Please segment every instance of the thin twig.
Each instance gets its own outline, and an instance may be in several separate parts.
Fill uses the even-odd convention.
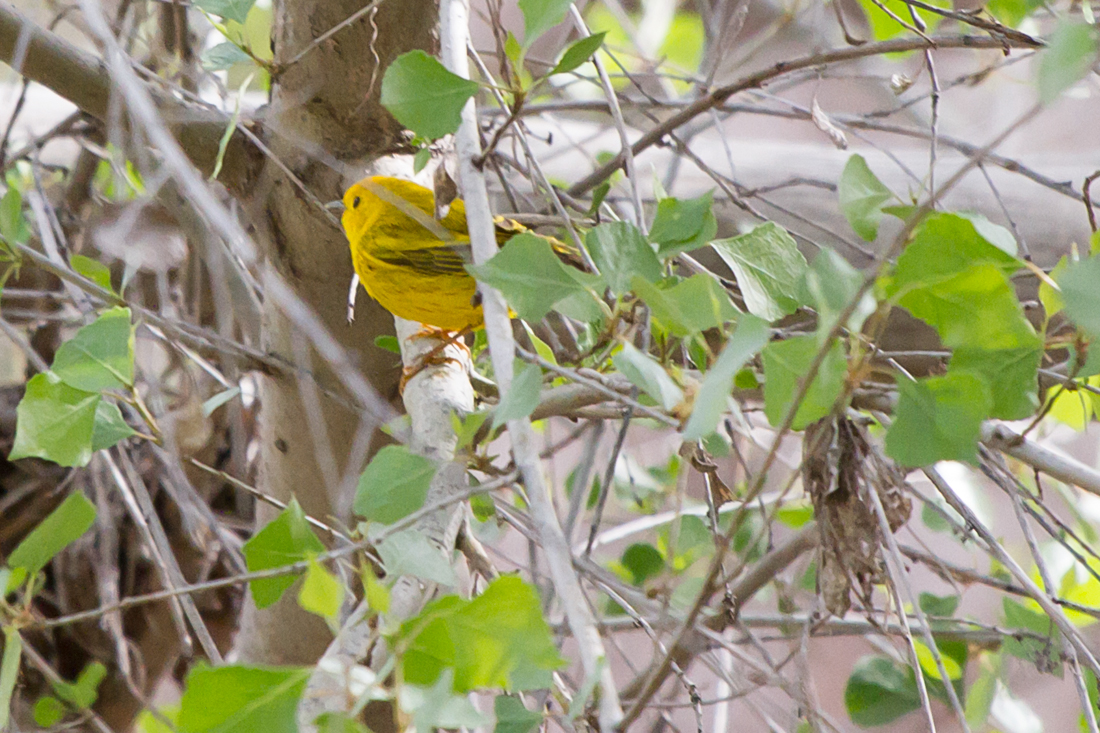
[[[983,541],[989,551],[1027,591],[1076,649],[1094,675],[1100,675],[1100,664],[1063,611],[1050,596],[1037,586],[1027,573],[1007,552],[967,505],[955,493],[934,468],[926,468],[922,470],[950,506],[958,512]]]
[[[1085,178],[1082,189],[1082,198],[1085,205],[1090,228],[1092,232],[1096,232],[1098,227],[1092,199],[1090,193],[1090,185],[1098,178],[1100,178],[1100,169]]]
[[[384,562],[369,549],[396,533],[405,530],[427,515],[480,494],[488,493],[514,483],[518,477],[516,473],[510,473],[497,479],[470,488],[460,494],[428,502],[424,506],[400,520],[381,529],[370,541],[364,540],[317,555],[310,560],[304,560],[274,568],[245,573],[141,595],[127,597],[114,604],[102,606],[98,608],[49,619],[37,619],[23,623],[22,628],[45,629],[60,627],[97,619],[106,614],[172,598],[186,594],[194,594],[260,580],[299,574],[308,570],[312,562],[331,562],[359,552],[364,552],[370,560],[384,567]]]
[[[369,13],[374,12],[383,0],[372,0],[372,2],[352,14],[339,23],[315,38],[313,41],[288,61],[277,65],[273,70],[276,75],[283,72],[288,68],[296,64],[309,53],[341,31]],[[376,62],[375,67],[379,66]]]
[[[839,49],[813,54],[789,61],[781,62],[717,89],[696,101],[647,132],[631,146],[631,152],[635,155],[659,143],[665,135],[710,109],[721,105],[738,92],[762,86],[770,80],[798,70],[878,55],[923,49],[929,45],[924,40],[905,38],[872,43],[857,47]],[[1033,48],[1035,44],[1018,41],[1009,41],[973,36],[948,36],[931,38],[937,48],[1002,48],[1007,47]],[[568,192],[577,197],[590,190],[625,164],[625,154],[621,152],[612,159],[572,186]]]
[[[601,729],[608,731],[616,730],[622,718],[617,689],[596,624],[572,567],[572,558],[546,486],[530,421],[527,417],[509,421],[508,428],[516,467],[522,474],[536,529],[554,587],[574,635],[578,640],[581,662],[586,676],[598,683],[598,716]],[[471,99],[463,109],[461,124],[454,138],[459,161],[459,178],[464,193],[470,237],[475,263],[483,264],[497,253],[494,222],[483,172],[473,163],[480,152],[475,103]],[[479,282],[491,359],[502,400],[511,387],[515,349],[507,307],[499,292]],[[464,78],[470,76],[466,53],[469,31],[466,5],[460,0],[445,0],[440,3],[442,60],[448,69]]]
[[[618,461],[629,427],[633,414],[633,409],[627,406],[623,411],[621,425],[609,459],[595,507],[594,515],[590,526],[588,539],[583,553],[586,557],[591,554],[601,522],[606,503],[611,491]]]
[[[899,583],[903,586],[920,624],[924,642],[933,655],[934,660],[958,723],[966,733],[971,733],[964,710],[944,663],[942,655],[932,633],[929,622],[912,587],[907,578],[896,539],[876,488],[872,486],[865,490],[877,518],[880,533],[888,551],[886,567],[889,574],[896,607],[896,611],[904,629],[913,655],[913,668],[918,678],[918,689],[924,686],[923,681],[924,677],[912,638],[906,608],[902,602],[898,587]],[[935,724],[930,720],[933,730]]]

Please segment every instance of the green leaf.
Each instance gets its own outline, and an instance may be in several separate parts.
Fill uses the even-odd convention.
[[[22,650],[22,639],[17,629],[13,627],[4,627],[4,650],[2,660],[0,664],[0,730],[5,730],[8,724],[14,688],[17,682]]]
[[[468,601],[455,596],[448,596],[429,604],[419,616],[404,623],[400,635],[406,642],[405,653],[401,661],[405,681],[420,685],[429,685],[438,680],[445,669],[454,670],[453,691],[461,693],[480,688],[497,688],[513,690],[536,689],[549,684],[551,672],[563,664],[543,615],[538,595],[533,587],[515,575],[495,579],[480,596]]]
[[[921,640],[914,640],[914,645],[918,662],[926,679],[942,682],[944,681],[936,661],[934,652]],[[950,657],[941,653],[940,659],[949,680],[960,679],[963,670],[956,661]]]
[[[1080,364],[1078,373],[1079,379],[1100,375],[1100,341],[1093,337],[1089,342],[1083,363]],[[1070,367],[1075,369],[1075,363],[1077,360],[1077,356],[1075,352],[1071,357]]]
[[[1082,390],[1056,390],[1051,392],[1053,399],[1047,410],[1047,416],[1064,424],[1079,432],[1084,431],[1092,418],[1094,413],[1094,402],[1088,394]]]
[[[892,205],[882,207],[882,212],[895,217],[902,221],[906,221],[917,212],[918,208],[916,205],[908,204],[903,205]]]
[[[660,200],[649,235],[650,240],[658,245],[658,255],[663,259],[668,259],[681,253],[691,251],[704,245],[714,238],[717,232],[717,221],[713,211],[713,192],[708,192],[702,196],[694,199],[681,199],[666,197]]]
[[[751,368],[745,368],[737,372],[734,379],[734,387],[745,390],[756,389],[760,387],[760,383],[756,375]]]
[[[807,267],[806,260],[798,250],[794,239],[781,227],[772,222],[765,222],[748,233],[732,238],[713,241],[712,245],[736,277],[749,312],[770,322],[793,312],[800,304],[797,299],[797,289]]]
[[[523,61],[524,50],[515,36],[511,31],[507,31],[505,36],[504,51],[506,56],[516,68],[523,66],[522,59]]]
[[[204,417],[208,417],[220,407],[241,394],[241,388],[237,386],[222,391],[212,396],[203,402],[202,407],[202,412]]]
[[[714,431],[722,414],[728,409],[728,404],[735,377],[739,370],[769,342],[770,330],[766,322],[754,316],[745,314],[738,319],[738,326],[716,361],[707,372],[694,401],[692,413],[685,426],[682,437],[686,441],[700,439]]]
[[[925,220],[915,234],[913,241],[899,259],[894,276],[885,283],[884,290],[914,315],[935,327],[946,346],[1000,350],[1033,347],[1037,337],[1024,315],[1007,276],[1019,269],[1021,262],[1008,249],[1015,250],[1015,242],[1004,230],[975,215],[937,214]]]
[[[781,425],[792,406],[799,387],[799,383],[807,372],[821,346],[815,336],[807,335],[769,343],[762,351],[765,378],[764,393],[766,417],[773,426]],[[843,346],[838,341],[830,347],[796,414],[792,428],[798,431],[829,414],[841,392],[847,372],[847,363]]]
[[[194,6],[227,20],[233,20],[244,24],[248,14],[254,4],[255,0],[195,0]]]
[[[537,365],[526,363],[517,359],[514,365],[514,377],[511,387],[494,411],[492,425],[494,429],[512,420],[518,419],[529,416],[539,402],[542,384],[542,371]]]
[[[570,72],[587,62],[594,53],[600,48],[606,35],[606,31],[590,35],[575,42],[567,48],[555,67],[550,71],[548,75]]]
[[[105,311],[92,323],[83,327],[70,339],[59,347],[50,370],[71,387],[89,392],[98,392],[105,389],[129,388],[133,385],[134,373],[134,330],[131,324],[131,314],[128,308],[117,307]]]
[[[544,341],[536,335],[529,325],[525,322],[521,322],[524,331],[531,342],[537,355],[551,364],[558,365],[557,359],[551,347]],[[519,371],[517,367],[514,372]]]
[[[571,4],[571,0],[519,0],[519,7],[524,17],[524,47],[529,48],[541,35],[561,22],[564,18]]]
[[[679,520],[676,537],[676,548],[678,555],[670,564],[675,564],[678,570],[684,567],[714,547],[714,539],[711,534],[708,524],[701,517],[690,515],[683,515]],[[662,533],[662,539],[668,546],[672,532],[671,525],[668,531]]]
[[[82,255],[72,255],[70,258],[70,266],[77,273],[94,282],[101,287],[111,292],[116,292],[112,289],[111,280],[111,274],[109,268],[105,265],[98,261]]]
[[[112,447],[121,441],[138,434],[126,422],[116,404],[101,399],[96,408],[91,446],[93,452]]]
[[[886,433],[885,444],[886,453],[902,466],[917,467],[930,465],[942,460],[957,460],[977,464],[977,445],[982,421],[988,417],[993,401],[988,384],[978,376],[967,372],[956,372],[941,376],[924,378],[914,381],[904,377],[898,377],[898,405],[895,412],[895,420]]]
[[[291,667],[284,668],[235,665],[212,668],[200,662],[188,673],[179,716],[180,733],[253,733],[258,730],[267,733],[298,733],[296,709],[312,669]]]
[[[371,567],[367,564],[362,573],[364,588],[364,595],[370,608],[377,613],[383,614],[388,613],[390,604],[390,592],[388,587],[378,580]]]
[[[967,668],[970,656],[970,647],[966,641],[950,640],[936,637],[936,644],[944,660],[944,666],[953,685],[961,699],[964,691],[962,674]],[[940,676],[936,674],[934,681],[932,692],[938,696],[942,687],[942,683],[937,684]],[[942,691],[941,700],[947,701],[946,689]]]
[[[921,518],[924,525],[930,529],[937,532],[948,532],[953,528],[944,515],[951,510],[942,507],[938,501],[934,503],[930,501],[923,503],[921,510]],[[936,511],[938,506],[942,511]]]
[[[627,547],[623,553],[620,561],[631,575],[633,584],[640,587],[648,579],[662,572],[665,566],[664,558],[658,550],[649,543],[636,543]]]
[[[25,244],[31,236],[31,229],[23,210],[23,198],[19,189],[9,183],[8,189],[0,201],[0,236],[10,245],[17,244]]]
[[[1100,684],[1095,673],[1088,669],[1084,671],[1084,680],[1087,692],[1087,698],[1093,710],[1100,709]],[[1088,730],[1088,724],[1083,713],[1080,720],[1080,727],[1082,731]]]
[[[315,560],[311,558],[305,577],[298,594],[298,601],[301,608],[331,621],[335,621],[339,613],[344,597],[344,587],[336,577]]]
[[[479,86],[476,82],[459,77],[446,69],[438,60],[421,50],[414,50],[397,57],[387,69],[382,80],[381,103],[399,122],[420,137],[436,139],[455,132],[460,124],[462,111],[469,99],[477,93]]]
[[[255,75],[254,72],[247,75],[241,83],[236,99],[236,104],[227,124],[220,138],[213,168],[209,176],[210,181],[218,180],[230,142],[236,132],[240,118],[241,102]]]
[[[243,550],[248,570],[253,572],[286,566],[302,561],[311,556],[324,552],[325,547],[312,531],[297,500],[292,498],[285,510],[244,545]],[[261,609],[274,604],[295,581],[295,574],[280,576],[251,581],[250,588],[257,607]]]
[[[854,231],[866,241],[872,241],[876,239],[885,204],[894,199],[892,192],[875,176],[861,155],[855,154],[850,157],[838,181],[838,191],[841,211]]]
[[[1044,309],[1045,318],[1049,319],[1064,309],[1064,301],[1061,290],[1049,284],[1045,280],[1039,282],[1038,291],[1038,297]],[[1060,283],[1061,279],[1070,263],[1066,256],[1062,256],[1049,274],[1051,279],[1056,283]]]
[[[591,202],[587,213],[590,216],[595,216],[606,197],[610,191],[611,185],[609,181],[605,181],[593,189]]]
[[[478,279],[499,290],[522,319],[533,322],[541,320],[555,304],[572,294],[584,292],[584,288],[557,257],[546,239],[530,233],[522,233],[511,238],[501,251],[482,266],[467,265],[467,269]]]
[[[202,67],[208,71],[226,70],[238,64],[247,63],[252,63],[252,59],[235,43],[226,41],[204,51],[201,58]]]
[[[683,400],[683,393],[681,389],[658,362],[629,343],[623,342],[619,352],[612,357],[614,365],[630,382],[654,399],[664,410],[670,411]]]
[[[706,33],[702,17],[689,6],[683,4],[678,11],[673,14],[663,41],[653,57],[664,61],[662,67],[671,67],[668,71],[681,70],[692,76],[698,73],[704,50],[707,44]],[[680,94],[687,93],[694,83],[677,79],[672,82]],[[593,6],[585,6],[588,11]]]
[[[925,287],[963,272],[977,265],[990,264],[1010,276],[1023,265],[1014,255],[1014,251],[1005,251],[997,246],[997,242],[1005,243],[995,233],[998,228],[990,228],[975,223],[976,217],[957,214],[940,213],[927,216],[917,229],[912,240],[898,260],[894,275],[886,284],[887,296],[894,297],[908,288]],[[983,231],[992,236],[994,241],[986,238]]]
[[[991,350],[961,346],[954,351],[949,364],[948,374],[961,371],[980,374],[990,386],[993,402],[989,417],[1010,420],[1024,419],[1034,414],[1039,405],[1037,372],[1044,350],[1042,338],[1034,336],[1031,344],[1012,349]]]
[[[380,335],[380,336],[375,337],[373,344],[378,347],[396,354],[400,355],[400,347],[397,338],[391,335]]]
[[[106,676],[107,672],[106,666],[99,662],[91,662],[85,666],[73,683],[69,683],[64,681],[54,682],[53,687],[57,697],[79,710],[86,710],[94,704],[98,697],[98,687]]]
[[[848,681],[845,691],[845,705],[851,720],[858,725],[866,727],[885,725],[920,707],[920,698],[913,670],[884,656],[865,656],[858,661]]]
[[[1005,350],[1034,347],[1037,337],[1034,330],[1024,315],[1012,285],[1002,271],[990,263],[971,267],[955,275],[941,279],[928,286],[910,289],[897,301],[913,315],[935,328],[944,344],[949,347],[994,350]]]
[[[585,243],[603,279],[617,297],[629,290],[633,277],[639,276],[650,282],[658,281],[662,275],[662,266],[650,244],[645,239],[640,230],[632,224],[620,221],[598,225],[587,233]]]
[[[9,460],[30,457],[44,458],[60,465],[73,467],[86,465],[91,460],[93,435],[100,395],[72,388],[50,374],[37,374],[27,384],[25,393],[18,406],[16,434]]]
[[[1046,638],[1037,639],[1031,636],[1014,637],[1010,635],[1004,636],[1003,648],[1008,654],[1035,664],[1041,664],[1048,670],[1059,666],[1062,646],[1060,636],[1050,617],[1040,611],[1035,611],[1004,596],[1002,603],[1005,616],[1005,627],[1011,629],[1022,629]]]
[[[1066,315],[1078,325],[1095,338],[1100,338],[1100,269],[1100,255],[1095,255],[1081,262],[1069,264],[1056,280],[1061,289],[1061,297],[1065,305]]]
[[[433,731],[439,729],[476,729],[488,724],[492,721],[475,708],[466,695],[455,694],[452,690],[453,686],[453,671],[449,669],[442,674],[437,682],[429,688],[413,684],[403,684],[398,694],[398,700],[402,710],[412,715],[412,727],[419,731]]]
[[[984,654],[979,658],[980,670],[979,676],[970,684],[966,695],[964,712],[966,720],[972,730],[981,730],[989,716],[998,683],[1000,667],[1000,655]]]
[[[1019,246],[1015,238],[1010,231],[1001,225],[995,224],[979,213],[963,211],[954,213],[954,215],[970,223],[979,237],[1011,257],[1017,258],[1019,253]],[[1017,260],[1014,264],[1018,267],[1021,263]]]
[[[24,568],[12,569],[0,565],[0,594],[5,595],[12,593],[19,589],[27,578],[27,572]]]
[[[414,173],[420,173],[431,160],[432,152],[430,147],[425,146],[418,150],[414,156]]]
[[[909,32],[906,28],[897,21],[895,17],[911,21],[910,10],[911,6],[907,5],[901,0],[878,0],[881,4],[893,13],[893,17],[882,9],[871,0],[859,0],[860,5],[866,14],[868,23],[872,33],[873,40],[877,41],[889,39]],[[914,9],[922,18],[923,22],[929,33],[933,31],[942,19],[939,15]],[[944,8],[951,8],[950,4],[944,0],[931,0],[931,4]]]
[[[700,273],[664,289],[637,276],[632,282],[632,289],[650,308],[653,318],[675,335],[683,337],[709,329],[719,327],[738,318],[738,313],[722,285],[709,275]]]
[[[1064,91],[1086,76],[1097,59],[1098,38],[1096,29],[1087,23],[1063,20],[1051,36],[1045,49],[1040,50],[1036,74],[1036,80],[1040,103],[1047,104],[1052,102]]]
[[[490,495],[485,493],[481,494],[476,494],[470,498],[470,508],[476,521],[483,523],[496,516],[496,507],[495,502]]]
[[[451,417],[452,427],[455,433],[456,443],[457,448],[466,448],[470,447],[488,418],[492,416],[492,410],[483,409],[462,416],[452,413]]]
[[[322,714],[314,721],[317,728],[317,733],[370,733],[369,729],[360,723],[355,719],[344,713],[332,712],[327,712]]]
[[[496,721],[494,733],[531,733],[539,726],[543,719],[543,714],[528,710],[518,698],[507,695],[498,695],[494,701],[494,710]]]
[[[12,568],[24,568],[29,576],[33,577],[63,549],[82,535],[90,528],[96,518],[96,509],[81,492],[73,492],[62,503],[23,539],[7,559],[7,565]]]
[[[45,696],[38,699],[35,704],[33,710],[33,718],[38,725],[44,728],[51,728],[63,719],[67,711],[65,705],[59,700],[52,696]]]
[[[553,309],[564,315],[586,324],[602,324],[606,314],[603,302],[596,297],[594,293],[586,290],[571,293],[571,294],[556,303]]]
[[[833,328],[840,314],[853,301],[863,284],[864,276],[833,250],[823,248],[805,272],[800,288],[802,301],[812,305],[818,313],[817,333],[821,336],[827,335]],[[866,319],[875,311],[877,305],[872,293],[866,292],[845,325],[851,332],[858,332]]]
[[[934,594],[925,592],[919,593],[919,604],[921,609],[927,614],[940,617],[949,618],[953,616],[958,607],[960,599],[959,595],[943,596],[938,596]]]
[[[1027,17],[1038,8],[1042,6],[1042,0],[991,0],[984,8],[997,19],[1009,27],[1018,28],[1022,20]]]
[[[360,476],[353,505],[353,512],[367,520],[387,524],[397,522],[423,506],[431,482],[437,470],[436,464],[429,459],[411,452],[406,446],[390,445],[379,450]]]
[[[447,556],[422,533],[414,529],[407,529],[388,536],[376,548],[388,575],[395,577],[410,575],[448,587],[453,586],[455,582],[455,576]]]
[[[155,708],[156,716],[149,708],[139,713],[134,723],[134,733],[179,733],[178,723],[179,709],[178,705],[172,706],[160,706]]]
[[[786,504],[779,509],[775,517],[785,525],[793,529],[799,529],[813,519],[814,511],[812,505],[808,504]]]

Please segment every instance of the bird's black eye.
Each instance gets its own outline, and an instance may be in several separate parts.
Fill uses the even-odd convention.
[[[357,208],[361,201],[361,198],[357,196],[353,200],[352,204],[352,208]]]

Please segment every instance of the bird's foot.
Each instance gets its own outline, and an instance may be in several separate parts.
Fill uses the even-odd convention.
[[[415,340],[428,338],[435,339],[440,342],[429,351],[416,359],[416,363],[403,368],[399,389],[402,395],[406,386],[414,377],[425,369],[432,366],[441,366],[451,363],[461,366],[469,362],[472,357],[470,350],[463,339],[471,330],[467,329],[459,331],[449,331],[432,326],[424,325],[418,332],[410,336],[405,340]],[[465,359],[448,355],[444,351],[452,346],[465,354]]]

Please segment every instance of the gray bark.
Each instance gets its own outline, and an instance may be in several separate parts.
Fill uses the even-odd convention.
[[[401,128],[379,105],[382,70],[399,54],[413,48],[434,49],[436,8],[432,0],[382,2],[375,19],[376,38],[369,14],[324,42],[273,80],[271,104],[264,127],[274,153],[322,200],[338,199],[348,184],[362,175],[366,164],[396,142]],[[398,375],[392,355],[372,345],[376,334],[392,333],[392,317],[367,298],[360,297],[353,326],[346,323],[346,293],[353,272],[345,235],[301,195],[278,168],[270,164],[262,172],[253,197],[253,219],[262,229],[257,236],[266,243],[268,258],[351,354],[352,359],[385,397],[395,399]],[[360,414],[291,377],[270,377],[265,380],[261,424],[262,486],[282,501],[295,495],[307,513],[320,518],[347,519],[348,481],[331,484],[331,476],[358,476],[364,455],[351,455],[360,429],[374,431],[378,425],[362,424]],[[321,620],[299,609],[292,593],[271,608],[259,611],[250,605],[243,615],[237,648],[241,658],[258,663],[312,663],[322,654],[333,636]],[[275,3],[273,37],[276,64],[293,58],[316,38],[364,6],[362,0],[285,0]],[[296,334],[283,313],[269,302],[264,313],[265,349],[288,357],[294,355]],[[317,373],[320,383],[339,391],[336,380],[319,358],[300,365]],[[315,400],[326,428],[321,436],[304,422],[310,400]],[[261,525],[271,520],[275,513],[263,507],[256,518]]]

